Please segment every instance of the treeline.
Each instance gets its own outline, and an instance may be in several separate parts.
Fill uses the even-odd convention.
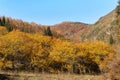
[[[6,28],[9,32],[13,30],[20,30],[21,32],[30,33],[37,33],[47,36],[45,35],[49,35],[45,33],[50,32],[50,37],[52,34],[53,37],[60,38],[64,39],[63,35],[58,34],[55,30],[51,30],[50,27],[52,26],[49,26],[39,25],[33,22],[29,23],[18,19],[13,19],[9,17],[2,16],[1,18],[0,16],[0,26],[2,26],[6,27]]]
[[[10,32],[2,33],[0,36],[0,69],[9,71],[7,70],[16,71],[14,70],[21,71],[40,72],[58,73],[63,72],[67,72],[81,74],[98,74],[102,72],[104,72],[108,70],[108,67],[105,65],[109,62],[108,61],[112,59],[113,55],[115,55],[115,53],[111,46],[108,44],[104,42],[99,41],[93,42],[89,42],[89,41],[77,44],[54,38],[54,37],[47,36],[43,36],[39,34],[35,33],[36,34],[32,34],[21,32],[18,30],[14,30]],[[6,31],[7,30],[3,27],[0,27],[0,32],[4,30]]]
[[[1,17],[0,18],[0,24],[1,26],[5,26],[6,27],[8,31],[12,31],[14,29],[18,29],[23,32],[32,33],[39,32],[43,32],[44,31],[44,27],[46,26],[40,25],[39,25],[33,22],[31,23],[25,22],[21,20],[18,20],[10,18],[3,16]]]

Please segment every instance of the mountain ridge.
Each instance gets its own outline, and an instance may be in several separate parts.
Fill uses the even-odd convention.
[[[10,24],[10,26],[14,27],[15,29],[19,29],[21,31],[32,33],[39,32],[37,33],[44,34],[45,29],[48,27],[50,27],[55,37],[61,38],[59,36],[63,37],[67,40],[75,42],[82,42],[88,40],[92,41],[101,40],[108,42],[109,42],[109,37],[112,35],[114,39],[115,42],[119,43],[119,40],[117,40],[117,36],[120,34],[117,33],[118,27],[116,23],[116,9],[112,11],[106,15],[100,18],[96,23],[92,24],[87,24],[87,23],[66,21],[58,24],[56,24],[52,26],[39,25],[35,23],[31,23],[25,22],[21,20],[11,19],[13,18],[6,17],[5,20],[8,20]],[[4,16],[0,18],[2,20],[3,17],[4,19]]]

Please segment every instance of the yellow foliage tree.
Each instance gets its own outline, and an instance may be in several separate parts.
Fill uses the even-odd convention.
[[[76,43],[68,42],[64,40],[62,40],[47,36],[43,36],[37,33],[32,34],[21,32],[17,30],[14,30],[6,34],[8,32],[6,31],[3,36],[3,33],[0,34],[2,34],[0,37],[0,68],[3,69],[10,69],[28,70],[36,71],[34,70],[41,71],[53,72],[64,71],[74,71],[71,69],[75,68],[72,66],[77,66],[78,68],[77,70],[81,71],[82,69],[86,70],[90,70],[86,68],[91,68],[90,64],[95,63],[102,69],[104,68],[106,63],[113,57],[110,57],[114,55],[114,51],[110,45],[106,43],[101,41],[92,42],[86,41],[88,42],[78,43],[80,44]],[[2,31],[4,29],[3,27]]]
[[[8,33],[7,29],[4,27],[0,26],[0,36],[4,35]]]
[[[111,59],[113,58],[109,55],[115,55],[115,53],[112,47],[107,43],[101,41],[91,42],[88,41],[80,44],[77,44],[77,45],[79,48],[79,53],[75,56],[79,57],[77,56],[82,56],[87,59],[89,59],[93,61],[99,65],[102,70],[103,66],[107,66],[106,65],[102,65],[103,63],[106,64],[108,64],[106,63]],[[106,61],[106,57],[107,59],[108,61]]]
[[[54,49],[50,52],[50,56],[49,57],[52,64],[56,63],[56,65],[60,65],[55,67],[60,67],[58,69],[62,70],[67,69],[65,70],[70,70],[72,68],[72,64],[74,61],[75,56],[77,52],[77,50],[76,46],[72,43],[65,41],[63,41],[58,39],[54,41],[56,42],[52,48]]]

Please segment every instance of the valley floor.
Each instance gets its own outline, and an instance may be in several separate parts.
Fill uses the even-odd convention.
[[[10,73],[3,72],[1,73],[0,74],[4,74],[9,76],[8,77],[11,79],[9,80],[110,80],[112,79],[107,79],[105,76],[101,75],[82,75],[68,74],[53,74],[39,73],[17,73],[13,72],[15,73],[9,72]]]

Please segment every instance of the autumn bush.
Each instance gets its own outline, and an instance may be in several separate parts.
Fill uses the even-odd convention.
[[[105,69],[107,68],[106,66],[107,62],[113,57],[110,55],[114,55],[115,53],[111,46],[108,44],[104,42],[100,41],[93,42],[89,42],[89,41],[77,44],[77,43],[68,42],[64,40],[62,40],[47,36],[43,36],[37,33],[32,34],[21,32],[18,30],[14,30],[4,35],[0,36],[0,69],[5,70],[9,70],[28,71],[32,71],[43,72],[41,71],[53,73],[66,72],[84,74],[93,74],[99,73]]]
[[[0,36],[7,34],[8,32],[6,28],[2,26],[0,26]]]
[[[81,56],[85,56],[83,57],[87,59],[85,60],[90,60],[94,62],[98,65],[99,65],[100,70],[103,72],[105,72],[103,71],[107,69],[107,65],[108,61],[112,59],[113,55],[115,55],[115,53],[111,46],[108,44],[104,42],[100,41],[95,42],[91,42],[87,41],[89,42],[85,42],[77,46],[81,47],[80,48],[80,51],[78,55],[76,56],[80,55]]]

